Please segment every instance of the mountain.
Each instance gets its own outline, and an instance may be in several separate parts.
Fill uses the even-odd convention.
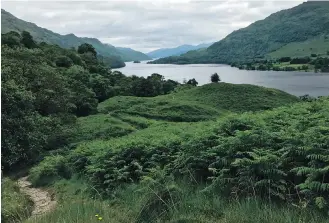
[[[315,39],[329,39],[329,2],[325,2],[309,1],[292,8],[274,13],[263,20],[257,21],[247,27],[233,32],[223,39],[211,45],[203,52],[196,51],[176,57],[169,57],[154,61],[151,63],[174,63],[178,64],[193,63],[227,63],[252,60],[256,58],[268,58],[273,56],[272,52],[279,51],[291,44],[297,43],[299,51],[308,51],[310,47],[304,42],[309,42]],[[295,52],[286,50],[288,56],[294,56]],[[322,41],[324,47],[327,42]]]
[[[146,54],[152,58],[161,58],[171,56],[177,56],[185,53],[192,50],[196,50],[201,48],[205,48],[209,47],[212,43],[202,43],[204,44],[194,45],[183,45],[173,48],[163,48],[152,51]]]
[[[98,53],[103,57],[107,57],[107,61],[112,61],[109,65],[113,68],[121,67],[125,66],[123,61],[140,60],[142,54],[144,58],[148,58],[146,55],[140,52],[132,50],[127,52],[123,52],[115,47],[109,44],[105,44],[101,42],[95,38],[82,37],[78,37],[73,34],[62,35],[40,27],[33,23],[27,22],[16,17],[11,14],[5,10],[1,9],[1,33],[6,33],[10,31],[22,32],[23,30],[30,32],[34,39],[39,42],[44,42],[52,44],[56,44],[64,48],[69,48],[73,47],[76,48],[83,43],[87,43],[92,44]]]
[[[133,50],[134,49],[121,47],[116,47],[116,48],[124,59],[126,61],[133,61],[135,60],[140,61],[145,60],[149,60],[152,58],[147,55],[141,52]]]

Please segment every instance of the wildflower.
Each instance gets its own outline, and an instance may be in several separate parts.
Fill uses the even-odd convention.
[[[99,219],[101,222],[102,218],[103,217],[98,217],[98,221]]]
[[[95,217],[98,217],[100,215],[96,214]]]

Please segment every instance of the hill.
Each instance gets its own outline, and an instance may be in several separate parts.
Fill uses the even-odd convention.
[[[116,48],[120,53],[124,60],[125,61],[137,61],[150,60],[151,58],[147,55],[141,52],[133,50],[134,49],[121,47],[116,47]]]
[[[30,171],[30,179],[35,186],[47,186],[57,191],[60,204],[55,210],[32,222],[55,222],[76,219],[80,222],[91,222],[98,217],[107,222],[155,222],[250,222],[261,223],[265,221],[282,223],[289,222],[296,223],[301,219],[306,222],[315,223],[327,223],[327,212],[318,213],[314,207],[327,207],[326,200],[328,196],[327,179],[323,178],[328,172],[328,155],[326,151],[328,138],[328,124],[329,100],[324,98],[319,101],[300,103],[257,113],[232,114],[216,121],[191,123],[154,121],[139,129],[129,130],[132,122],[145,123],[147,119],[136,116],[120,116],[116,119],[109,114],[94,115],[85,118],[80,124],[88,126],[93,123],[96,134],[94,139],[80,144],[74,149],[61,154],[49,156]],[[109,125],[121,126],[128,131],[123,135],[106,138]],[[75,174],[83,175],[82,179],[64,174],[71,171]],[[305,207],[304,203],[298,204],[299,198],[313,204]],[[297,190],[298,195],[291,195],[290,190]],[[92,122],[85,122],[89,117]],[[96,196],[103,199],[92,199]],[[255,200],[255,196],[263,199]],[[13,203],[13,211],[17,203]],[[86,211],[81,215],[81,209]]]
[[[300,101],[298,98],[280,90],[267,88],[253,85],[241,84],[218,83],[214,83],[179,91],[175,93],[150,98],[140,97],[118,96],[107,100],[101,103],[98,108],[99,112],[112,115],[123,114],[135,115],[151,119],[159,120],[192,122],[206,120],[210,120],[220,116],[228,112],[235,112],[256,111],[269,109]]]
[[[271,58],[278,58],[287,57],[287,56],[292,58],[299,57],[308,57],[312,54],[315,54],[319,56],[328,56],[329,48],[329,35],[325,35],[321,36],[318,36],[312,39],[309,39],[305,41],[300,42],[296,42],[290,43],[268,54]]]
[[[104,57],[107,57],[111,67],[116,68],[125,66],[123,62],[124,61],[138,60],[142,58],[148,58],[145,54],[132,50],[128,51],[117,48],[109,44],[105,44],[101,42],[96,38],[78,37],[73,34],[61,35],[44,28],[42,28],[33,23],[27,22],[16,17],[11,14],[5,10],[1,9],[1,33],[6,33],[10,31],[15,31],[21,33],[22,31],[26,31],[30,32],[34,39],[39,42],[45,42],[51,44],[56,44],[64,48],[69,48],[73,47],[76,48],[83,43],[88,43],[94,46],[97,52]]]
[[[178,56],[192,50],[196,50],[198,49],[205,48],[209,47],[212,43],[210,43],[206,44],[192,45],[183,45],[173,48],[163,48],[152,51],[146,54],[152,58],[161,58],[171,56]]]
[[[209,46],[206,51],[201,54],[198,51],[192,52],[188,55],[184,54],[179,57],[165,58],[152,62],[155,63],[228,63],[252,60],[256,58],[260,58],[269,57],[270,53],[290,44],[298,42],[310,41],[315,38],[319,38],[329,34],[329,2],[323,2],[309,1],[290,9],[280,11],[269,16],[263,20],[257,21],[247,27],[233,32],[223,39]]]

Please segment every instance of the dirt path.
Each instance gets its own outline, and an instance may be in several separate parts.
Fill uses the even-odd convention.
[[[18,180],[18,184],[22,192],[27,194],[31,199],[34,203],[34,209],[33,209],[31,217],[32,217],[43,214],[50,211],[54,209],[56,205],[56,201],[52,199],[50,194],[45,190],[44,189],[36,188],[31,187],[31,183],[27,180],[27,177],[23,177]]]

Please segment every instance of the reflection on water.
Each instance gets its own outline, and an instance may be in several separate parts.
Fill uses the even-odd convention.
[[[308,94],[314,96],[318,96],[329,95],[329,73],[295,72],[265,71],[254,71],[240,70],[236,68],[233,68],[227,65],[215,64],[200,64],[182,65],[160,64],[148,64],[144,61],[141,63],[126,62],[126,67],[114,70],[120,71],[126,75],[147,76],[151,75],[153,73],[158,73],[162,75],[167,79],[170,79],[181,82],[185,79],[189,79],[194,78],[198,81],[199,85],[210,83],[210,75],[216,72],[219,74],[223,82],[239,84],[251,84],[274,88],[280,89],[287,92],[298,96]]]

